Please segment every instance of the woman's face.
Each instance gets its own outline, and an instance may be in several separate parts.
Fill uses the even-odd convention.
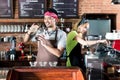
[[[77,32],[80,33],[86,33],[89,28],[89,24],[85,23],[86,24],[83,24],[79,26],[78,27]]]

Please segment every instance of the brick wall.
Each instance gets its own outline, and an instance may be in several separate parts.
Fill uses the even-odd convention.
[[[103,14],[116,14],[116,29],[119,30],[120,30],[120,4],[112,4],[111,1],[113,0],[79,0],[79,15],[81,15],[85,13],[89,14],[90,13],[94,13],[98,14],[96,13]]]

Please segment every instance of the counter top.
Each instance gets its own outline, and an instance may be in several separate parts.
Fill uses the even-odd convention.
[[[58,67],[60,66],[56,67],[27,67],[29,66],[25,67],[25,66],[23,67],[15,67],[10,70],[9,70],[7,78],[7,80],[85,80],[85,78],[80,69],[81,68],[75,67],[68,67],[62,66]]]

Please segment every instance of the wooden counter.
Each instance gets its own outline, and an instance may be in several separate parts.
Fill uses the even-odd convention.
[[[83,75],[80,69],[81,68],[75,67],[64,67],[60,66],[62,67],[17,67],[10,70],[9,71],[7,76],[7,80],[85,80]]]

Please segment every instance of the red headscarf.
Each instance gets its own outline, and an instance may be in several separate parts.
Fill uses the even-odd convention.
[[[50,16],[56,19],[57,21],[58,17],[55,13],[47,11],[48,12],[45,12],[44,16]]]

